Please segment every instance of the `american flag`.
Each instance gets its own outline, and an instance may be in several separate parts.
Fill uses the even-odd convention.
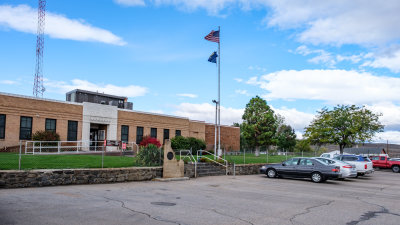
[[[219,31],[216,31],[212,30],[206,37],[205,35],[205,39],[209,41],[219,43],[220,39],[219,41]]]

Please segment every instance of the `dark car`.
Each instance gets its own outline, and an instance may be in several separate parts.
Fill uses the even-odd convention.
[[[310,178],[313,182],[317,183],[325,181],[328,179],[334,179],[341,178],[340,171],[340,167],[327,164],[319,160],[311,158],[292,158],[292,159],[285,161],[280,164],[268,164],[260,168],[260,173],[265,174],[270,178],[281,177],[287,177]]]

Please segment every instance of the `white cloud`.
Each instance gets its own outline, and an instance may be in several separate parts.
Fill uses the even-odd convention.
[[[400,106],[394,104],[390,102],[381,102],[383,103],[379,103],[368,105],[366,105],[366,107],[375,113],[380,113],[383,115],[380,118],[381,123],[385,125],[385,130],[400,130]]]
[[[144,0],[114,0],[114,2],[116,2],[118,4],[126,6],[144,6],[146,5]]]
[[[45,85],[47,91],[51,92],[64,94],[69,91],[76,89],[80,89],[97,92],[96,91],[114,95],[130,97],[135,97],[142,96],[148,93],[148,88],[134,85],[122,86],[118,86],[110,84],[95,84],[85,80],[74,79],[69,82],[59,81],[45,81],[44,85]]]
[[[387,77],[383,76],[375,76],[369,73],[361,73],[356,71],[336,70],[303,70],[299,71],[293,70],[284,70],[264,75],[259,79],[253,77],[246,83],[258,86],[269,93],[262,96],[268,99],[284,99],[288,100],[295,99],[318,100],[322,100],[332,104],[364,104],[380,102],[395,101],[400,101],[400,78]]]
[[[313,50],[309,49],[306,45],[301,45],[294,51],[288,51],[297,54],[299,54],[304,56],[313,55],[317,55],[312,58],[308,60],[308,62],[316,64],[321,64],[321,63],[326,65],[329,67],[334,67],[336,63],[336,61],[332,54],[326,51],[321,49]]]
[[[343,0],[327,0],[321,1],[299,0],[282,0],[278,1],[270,0],[264,0],[273,10],[272,16],[265,18],[269,26],[277,26],[284,29],[299,28],[303,31],[299,35],[299,40],[305,43],[338,45],[347,44],[376,45],[382,44],[394,41],[400,38],[400,30],[397,29],[400,22],[400,2],[396,0],[386,0],[384,4],[379,1],[373,1],[355,0],[351,1]]]
[[[239,83],[243,82],[243,79],[239,78],[234,78],[235,81]]]
[[[388,141],[391,144],[400,144],[400,131],[387,131],[385,132],[379,133],[374,140],[376,142],[384,142]]]
[[[177,96],[184,97],[193,98],[197,98],[198,96],[194,94],[182,93],[184,94],[177,94]]]
[[[46,12],[45,25],[44,33],[53,38],[66,39],[80,41],[88,41],[99,42],[116,45],[125,45],[126,43],[119,37],[107,30],[95,27],[81,20],[74,19],[70,19],[62,15],[49,12]],[[37,10],[26,5],[19,5],[14,7],[9,5],[0,5],[0,26],[13,29],[18,31],[36,34],[37,30]]]
[[[293,128],[298,131],[303,131],[306,126],[308,126],[313,119],[315,115],[313,114],[302,112],[294,108],[289,108],[283,107],[279,109],[273,108],[274,111],[285,118],[285,124],[289,125]]]
[[[182,103],[180,105],[176,106],[177,110],[173,114],[177,116],[186,117],[195,120],[205,121],[211,123],[215,123],[215,105],[207,103],[200,104]],[[231,125],[235,122],[243,122],[241,118],[245,109],[240,109],[228,108],[221,106],[221,125]]]
[[[247,96],[251,96],[250,95],[247,91],[248,90],[242,90],[238,89],[240,90],[235,90],[235,93]]]
[[[0,80],[0,84],[13,85],[18,84],[18,82],[10,80]]]
[[[380,53],[376,53],[372,55],[374,59],[370,61],[365,62],[362,66],[367,66],[375,68],[387,68],[391,70],[392,72],[399,73],[400,71],[400,46],[396,45],[388,48],[384,51]]]

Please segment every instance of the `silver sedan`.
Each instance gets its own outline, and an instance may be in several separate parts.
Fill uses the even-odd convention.
[[[349,163],[334,159],[330,159],[322,157],[315,157],[315,158],[328,164],[331,165],[339,166],[340,168],[341,177],[344,178],[348,178],[357,177],[357,170],[355,165],[349,164]]]

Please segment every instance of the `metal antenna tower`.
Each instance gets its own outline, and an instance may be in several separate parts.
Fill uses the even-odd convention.
[[[38,22],[37,33],[36,54],[36,64],[34,82],[33,92],[33,96],[38,97],[43,97],[43,92],[44,94],[45,89],[43,85],[43,58],[44,38],[45,16],[45,12],[46,0],[38,0]]]

